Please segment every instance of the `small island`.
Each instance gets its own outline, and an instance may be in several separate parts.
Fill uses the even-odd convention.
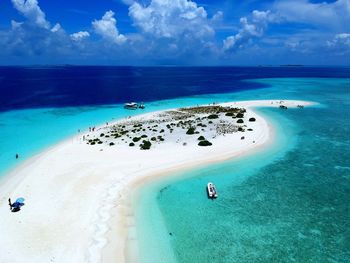
[[[162,144],[170,142],[180,143],[184,146],[190,145],[205,146],[211,146],[214,139],[218,136],[223,136],[236,133],[244,133],[247,131],[253,131],[251,123],[256,121],[256,118],[244,108],[215,105],[209,105],[207,106],[202,106],[183,108],[167,111],[142,118],[131,118],[108,126],[102,127],[95,132],[86,135],[86,143],[89,145],[99,145],[103,144],[116,147],[127,145],[142,150],[148,150]]]

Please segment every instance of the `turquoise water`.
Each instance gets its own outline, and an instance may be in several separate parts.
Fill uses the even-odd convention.
[[[243,92],[235,95],[236,99],[282,98],[320,101],[321,105],[316,107],[283,111],[276,109],[261,109],[260,111],[274,121],[278,127],[277,139],[272,146],[253,155],[184,172],[165,179],[148,184],[141,189],[136,214],[141,262],[350,262],[350,126],[349,122],[350,106],[350,79],[265,79],[259,81],[270,84],[271,88],[258,91]],[[216,201],[207,200],[205,188],[207,181],[212,181],[218,186],[219,197]]]
[[[31,157],[50,146],[78,133],[78,130],[84,131],[90,127],[104,123],[108,121],[117,120],[129,116],[153,111],[213,102],[213,98],[220,100],[222,95],[202,96],[168,100],[152,102],[147,104],[145,110],[132,111],[124,109],[122,105],[111,105],[95,107],[78,107],[56,108],[39,109],[17,110],[0,113],[0,176],[4,176],[14,166]],[[20,155],[20,159],[16,161],[15,156],[17,152]]]

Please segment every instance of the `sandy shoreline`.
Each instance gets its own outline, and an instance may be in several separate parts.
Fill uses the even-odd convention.
[[[23,163],[8,174],[0,183],[0,215],[2,219],[0,229],[1,262],[126,262],[138,261],[132,244],[136,239],[133,227],[134,223],[129,196],[131,190],[140,184],[146,183],[149,178],[156,178],[180,170],[224,160],[244,154],[264,145],[272,138],[269,123],[250,108],[257,107],[278,107],[280,101],[253,101],[219,104],[227,106],[247,108],[247,117],[256,117],[256,122],[251,124],[255,131],[245,134],[245,140],[240,139],[241,133],[215,139],[212,147],[187,147],[171,142],[146,151],[124,147],[111,147],[104,145],[91,146],[82,141],[83,133],[56,145]],[[10,213],[7,200],[10,196],[13,199],[24,196],[26,204],[19,213]],[[284,105],[291,107],[311,105],[313,103],[301,101],[284,101]],[[155,112],[131,118],[149,118]]]

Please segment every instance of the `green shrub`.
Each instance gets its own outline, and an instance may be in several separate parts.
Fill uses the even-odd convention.
[[[132,147],[136,145],[132,142],[130,143],[129,144],[130,147]]]
[[[208,119],[217,119],[219,116],[216,114],[212,114],[208,116]]]
[[[211,146],[212,144],[212,143],[206,140],[202,140],[204,141],[201,141],[197,144],[200,146]]]
[[[239,113],[235,116],[238,118],[243,118],[244,116],[244,114],[240,112],[241,113]]]
[[[100,137],[104,137],[105,135],[106,134],[102,133],[101,132]]]
[[[92,143],[91,141],[91,145],[94,145],[97,144],[93,141]]]
[[[143,150],[149,150],[151,147],[151,142],[149,141],[144,140],[142,144],[140,144],[140,149]]]
[[[190,127],[187,131],[186,134],[189,135],[193,135],[195,132],[195,128],[194,127]]]
[[[224,115],[227,116],[234,116],[234,113],[232,112],[228,112]]]
[[[109,145],[111,146],[116,145],[112,142],[110,142]]]
[[[249,118],[250,123],[251,122],[255,122],[257,120],[253,117],[251,118]]]
[[[134,142],[138,142],[141,138],[139,137],[135,137],[131,140]]]
[[[205,140],[204,136],[200,136],[199,138],[198,136],[198,140],[202,141]]]
[[[253,131],[253,129],[249,128],[250,129],[246,129],[249,131]]]
[[[145,135],[142,135],[141,138],[147,138],[149,136]]]
[[[151,140],[152,141],[156,141],[156,137],[152,137]]]
[[[243,119],[239,119],[238,118],[237,123],[244,123]]]

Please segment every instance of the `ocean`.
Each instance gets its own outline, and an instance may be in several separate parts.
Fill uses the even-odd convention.
[[[165,67],[159,68],[107,67],[79,67],[62,66],[58,67],[0,67],[0,175],[5,176],[10,169],[52,145],[92,126],[131,115],[156,110],[207,103],[255,99],[296,99],[317,101],[320,105],[309,108],[283,111],[263,108],[257,110],[269,119],[277,129],[277,137],[272,145],[254,154],[216,164],[180,172],[142,187],[137,197],[135,210],[141,262],[350,262],[350,224],[350,127],[349,123],[350,103],[350,68],[274,67],[245,67],[189,68]],[[208,181],[212,181],[218,186],[219,198],[213,202],[207,199],[204,187]],[[146,105],[146,111],[126,111],[121,104],[127,101],[143,101]],[[14,158],[16,153],[20,154],[19,161]]]
[[[254,80],[271,86],[263,91],[240,92],[239,99],[283,98],[313,100],[322,104],[316,107],[283,111],[276,109],[259,109],[278,129],[276,141],[269,147],[249,156],[182,172],[162,181],[157,181],[143,187],[138,199],[136,216],[139,234],[142,262],[350,262],[349,244],[350,240],[350,128],[348,116],[350,112],[350,79],[302,79],[281,78],[273,79]],[[215,182],[219,192],[219,199],[212,201],[207,199],[205,188],[207,181]]]

